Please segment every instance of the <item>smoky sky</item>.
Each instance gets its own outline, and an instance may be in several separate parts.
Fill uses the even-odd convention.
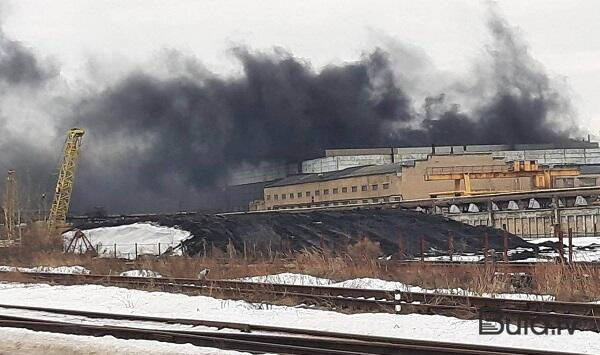
[[[17,41],[12,40],[6,37],[6,35],[0,30],[0,81],[10,85],[28,85],[32,86],[39,85],[57,74],[53,64],[39,59],[26,47]]]
[[[110,212],[161,211],[217,206],[222,202],[219,194],[229,174],[241,165],[250,166],[268,162],[293,162],[322,156],[326,148],[398,147],[407,145],[548,143],[564,141],[576,132],[568,97],[555,88],[541,65],[532,58],[527,47],[511,27],[500,17],[492,13],[488,21],[491,41],[486,49],[487,57],[474,67],[465,82],[454,83],[421,99],[412,94],[410,85],[402,80],[402,68],[396,64],[403,60],[384,47],[363,54],[358,60],[316,69],[307,61],[279,48],[263,51],[244,46],[232,48],[231,55],[240,63],[241,73],[227,77],[214,74],[190,60],[189,70],[165,77],[144,69],[132,72],[102,90],[68,102],[70,114],[56,121],[59,132],[74,125],[87,129],[74,198],[74,208],[80,211],[96,206],[105,206]],[[24,82],[36,84],[50,77],[33,55],[2,36],[0,43],[0,79],[10,83]],[[468,108],[462,102],[463,98],[471,103]]]

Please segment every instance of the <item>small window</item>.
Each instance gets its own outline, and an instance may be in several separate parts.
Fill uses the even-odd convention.
[[[305,195],[306,197],[310,197],[311,196],[311,192],[310,191],[306,191]]]
[[[362,200],[362,203],[368,203],[369,201],[365,199],[366,200]]]
[[[339,190],[338,188],[333,188],[333,194],[338,194]]]
[[[372,186],[372,190],[374,191],[378,190],[378,185],[377,184],[373,184]]]
[[[555,187],[560,188],[571,188],[575,187],[574,184],[574,178],[556,178],[555,183]]]
[[[329,189],[324,189],[323,192],[324,195],[328,195],[329,193]]]
[[[348,191],[347,187],[343,187],[342,189],[342,193],[347,193]]]
[[[274,196],[274,200],[278,200],[278,194],[275,194]]]
[[[383,200],[385,202],[389,202],[389,197],[384,197]]]
[[[394,201],[401,201],[402,199],[402,197],[394,197],[394,199],[393,197]]]
[[[267,201],[271,200],[271,195],[267,195],[266,197]]]
[[[302,196],[302,192],[298,192],[297,195],[298,198],[301,198]]]
[[[292,199],[294,198],[294,193],[289,193],[289,198]]]
[[[383,189],[389,189],[390,185],[389,183],[384,183],[383,185]]]
[[[352,192],[357,192],[358,190],[357,191],[357,186],[352,186],[351,190],[352,188]]]
[[[319,196],[320,194],[320,190],[316,190],[315,192],[315,196]]]
[[[286,199],[286,194],[282,194],[282,196],[281,194],[282,200]]]
[[[592,186],[596,186],[597,180],[595,177],[582,177],[578,179],[579,181],[579,186],[585,187]]]
[[[379,199],[378,198],[374,198],[371,200],[375,203],[378,203],[379,201]]]
[[[367,191],[367,185],[362,185],[361,188],[362,191]]]

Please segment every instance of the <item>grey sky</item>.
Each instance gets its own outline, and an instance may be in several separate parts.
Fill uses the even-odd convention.
[[[61,75],[72,83],[88,75],[93,67],[97,76],[118,75],[133,68],[145,66],[165,49],[175,49],[195,56],[211,70],[226,73],[237,70],[237,64],[227,53],[227,49],[236,44],[245,44],[255,49],[268,49],[279,45],[316,66],[357,59],[362,51],[371,49],[387,37],[422,49],[439,70],[460,73],[467,72],[474,58],[481,57],[488,34],[485,28],[486,3],[475,1],[163,1],[111,1],[55,0],[51,2],[26,0],[2,0],[2,27],[6,34],[34,49],[37,54],[54,59],[61,66]],[[510,24],[519,28],[524,39],[529,43],[532,55],[543,64],[553,79],[566,82],[578,113],[580,126],[595,133],[600,130],[600,102],[598,98],[600,73],[600,1],[498,1],[498,9]]]

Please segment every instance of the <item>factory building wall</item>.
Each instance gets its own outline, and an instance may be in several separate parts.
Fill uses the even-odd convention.
[[[265,209],[276,209],[280,207],[294,206],[299,207],[314,207],[383,202],[399,200],[400,177],[393,173],[374,175],[344,178],[334,180],[274,187],[265,187],[264,192]]]
[[[454,181],[425,181],[425,175],[428,168],[439,167],[478,166],[505,165],[505,160],[493,158],[490,154],[466,154],[462,155],[434,155],[423,161],[417,161],[413,167],[402,167],[401,173],[391,173],[338,179],[333,180],[272,187],[266,187],[264,191],[265,209],[274,209],[278,207],[313,207],[382,202],[400,200],[429,198],[432,193],[455,191]],[[532,178],[503,178],[501,179],[472,180],[472,189],[477,190],[495,192],[507,191],[528,190],[534,189]],[[461,182],[460,190],[464,190],[464,182]]]
[[[373,154],[371,155],[361,155],[339,156],[335,156],[315,159],[302,162],[302,173],[321,173],[341,170],[352,167],[370,165],[384,165],[393,163],[393,156],[390,154]]]
[[[539,164],[552,166],[559,165],[573,165],[600,164],[600,148],[574,149],[551,149],[529,150],[502,150],[496,151],[490,148],[496,146],[481,146],[486,148],[493,157],[508,160],[506,161],[523,160],[536,160]],[[394,149],[393,160],[396,162],[403,162],[422,159],[426,159],[427,155],[432,153],[432,147],[418,149],[414,148],[398,148]],[[451,150],[454,154],[460,154],[465,150],[458,147],[453,147],[452,151],[449,147],[438,147],[435,149],[437,154],[450,154]],[[467,146],[467,151],[484,150],[482,148]]]
[[[425,181],[425,176],[428,168],[447,167],[474,166],[499,166],[507,164],[503,159],[497,159],[488,154],[465,154],[463,155],[438,155],[430,156],[429,159],[415,162],[415,167],[402,168],[402,183],[400,189],[404,199],[414,199],[429,198],[431,194],[446,192],[455,191],[454,181]],[[500,178],[496,179],[491,179],[471,180],[472,190],[495,192],[509,191],[528,190],[534,189],[533,183],[531,178]],[[464,181],[461,181],[460,190],[465,191]]]
[[[559,165],[569,165],[600,164],[600,148],[572,148],[550,149],[531,149],[538,147],[524,145],[515,147],[524,149],[514,150],[506,145],[470,145],[468,146],[413,147],[386,149],[344,149],[326,150],[326,157],[303,161],[301,168],[301,173],[318,173],[342,170],[349,167],[364,165],[380,165],[407,162],[426,159],[435,150],[435,154],[449,154],[462,155],[466,153],[490,153],[493,157],[509,161],[514,160],[536,160],[539,164],[552,166]]]
[[[263,163],[258,165],[242,165],[234,169],[230,174],[227,180],[227,186],[245,185],[276,180],[291,175],[299,173],[299,164],[271,163]]]

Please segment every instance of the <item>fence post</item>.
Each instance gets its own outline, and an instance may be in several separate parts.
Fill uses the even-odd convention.
[[[559,259],[562,264],[564,261],[564,246],[563,241],[564,243],[564,238],[562,230],[559,229],[558,232],[559,250]]]
[[[508,262],[508,232],[505,230],[504,229],[503,236],[503,258],[504,262]]]
[[[401,233],[399,234],[398,245],[398,253],[400,260],[404,260],[405,258],[405,246],[404,239]]]
[[[245,259],[245,261],[249,260],[247,258],[247,244],[245,239],[243,242],[244,261]]]
[[[114,244],[114,250],[113,248],[114,252],[114,258],[117,258],[117,246],[115,242]]]
[[[568,228],[568,244],[569,242],[568,251],[569,255],[568,253],[569,264],[571,264],[573,261],[573,255],[572,232],[572,228]]]
[[[135,243],[135,260],[139,259],[138,258],[138,245],[139,244]]]
[[[484,237],[484,251],[483,249],[484,257],[484,263],[488,263],[489,242],[489,237],[487,232],[485,232]]]
[[[159,241],[158,246],[158,256],[161,256],[161,244]]]
[[[421,262],[424,262],[425,243],[424,235],[421,235],[420,238],[420,246]]]
[[[270,238],[269,240],[268,250],[269,254],[269,261],[273,260],[272,259],[272,242]]]
[[[454,242],[453,233],[450,231],[448,234],[448,249],[450,262],[454,261],[453,260]]]

